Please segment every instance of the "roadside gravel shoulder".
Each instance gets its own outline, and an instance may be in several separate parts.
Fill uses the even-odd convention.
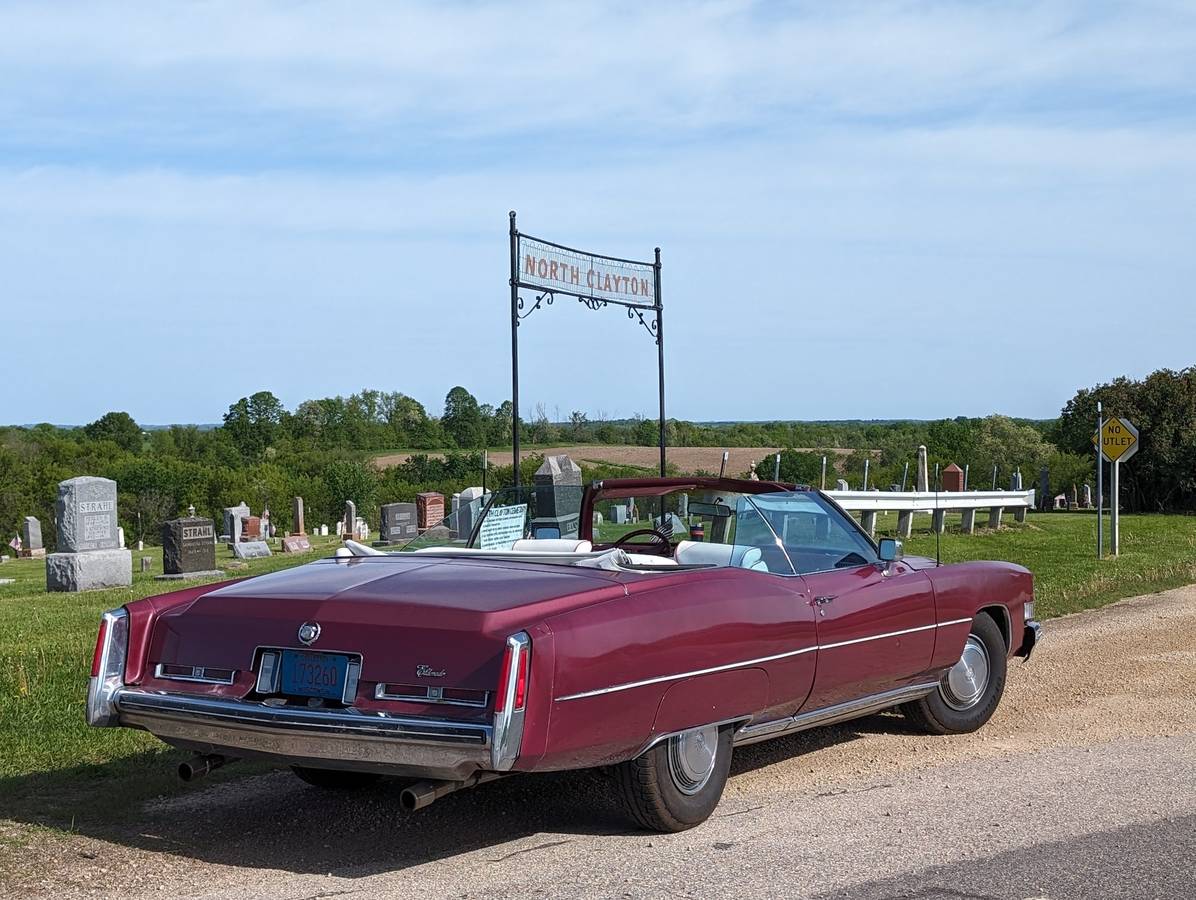
[[[0,820],[0,897],[312,895],[309,891],[392,891],[440,897],[450,884],[459,894],[498,892],[505,869],[496,862],[513,856],[552,872],[551,859],[607,860],[616,846],[636,860],[662,847],[710,846],[707,839],[731,826],[766,835],[770,816],[783,809],[792,818],[795,799],[843,797],[843,810],[902,779],[1008,781],[1011,756],[1074,766],[1074,791],[1098,791],[1108,769],[1126,756],[1116,745],[1193,747],[1188,738],[1196,734],[1196,703],[1191,702],[1191,685],[1196,682],[1196,585],[1132,599],[1047,622],[1045,641],[1029,663],[1012,662],[1005,697],[994,719],[977,734],[943,738],[914,733],[898,715],[885,714],[738,750],[724,801],[709,825],[673,839],[629,831],[603,778],[588,772],[505,780],[451,797],[414,816],[401,813],[392,787],[347,797],[331,797],[303,785],[285,772],[253,777],[147,804],[134,825],[99,825],[77,835],[50,834],[31,824]],[[700,860],[669,856],[678,885],[688,884]],[[1192,782],[1174,784],[1177,811],[1194,806]],[[736,865],[753,865],[750,853]],[[1091,753],[1093,772],[1083,770]]]

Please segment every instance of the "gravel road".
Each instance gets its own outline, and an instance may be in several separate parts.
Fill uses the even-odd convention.
[[[896,715],[886,714],[737,751],[732,779],[714,818],[698,829],[673,837],[634,832],[625,823],[601,775],[584,773],[510,779],[449,797],[415,816],[401,813],[393,786],[350,797],[326,795],[281,772],[193,791],[145,806],[139,826],[34,840],[7,874],[0,895],[35,897],[79,896],[284,898],[379,897],[594,897],[817,896],[853,898],[1192,898],[1196,894],[1196,594],[1196,585],[1049,622],[1046,641],[1029,664],[1012,663],[1005,699],[992,722],[975,735],[945,738],[916,734]]]

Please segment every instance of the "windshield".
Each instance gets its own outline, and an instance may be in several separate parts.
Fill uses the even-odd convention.
[[[847,516],[825,498],[813,491],[796,491],[754,495],[751,500],[780,541],[795,570],[800,574],[873,564],[878,561],[875,547]]]
[[[461,502],[443,520],[400,548],[404,551],[459,548],[500,552],[535,548],[515,545],[522,541],[555,541],[541,546],[551,552],[591,552],[619,548],[635,565],[730,566],[783,575],[804,574],[877,563],[874,544],[835,505],[815,491],[780,491],[752,494],[709,488],[688,487],[662,494],[629,491],[627,496],[604,492],[593,506],[592,541],[580,541],[581,486],[534,486],[513,487]]]

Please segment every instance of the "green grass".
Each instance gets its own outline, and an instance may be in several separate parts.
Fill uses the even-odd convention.
[[[15,583],[0,585],[0,724],[0,810],[22,811],[46,824],[69,828],[73,818],[102,810],[106,815],[176,787],[172,770],[185,755],[169,749],[148,734],[125,729],[93,729],[85,725],[83,714],[91,657],[101,612],[140,598],[204,582],[156,582],[152,576],[162,573],[161,548],[148,548],[144,551],[133,550],[134,578],[131,588],[71,594],[45,592],[45,560],[11,560],[0,566],[0,579],[15,579]],[[328,554],[338,542],[332,538],[312,538],[317,553],[292,555],[277,552],[270,558],[246,561],[243,570],[224,545],[217,547],[217,566],[228,569],[228,577],[260,574],[304,563]],[[139,559],[144,556],[152,558],[150,572],[141,574]],[[105,789],[93,793],[88,787],[101,779]]]
[[[1018,525],[1007,514],[999,531],[978,527],[987,520],[987,513],[977,514],[977,532],[971,536],[959,533],[957,522],[948,517],[948,531],[940,538],[943,563],[980,559],[997,559],[1019,563],[1034,572],[1038,617],[1048,618],[1105,605],[1126,597],[1153,592],[1196,582],[1196,516],[1170,515],[1122,515],[1121,522],[1120,556],[1096,561],[1096,514],[1084,513],[1030,514],[1026,524]],[[903,543],[907,553],[934,557],[936,541],[929,529],[930,515],[915,517],[915,534]],[[878,516],[878,536],[896,536],[896,514]]]
[[[0,783],[0,808],[24,821],[68,829],[74,819],[119,817],[145,799],[179,789],[172,770],[184,754],[168,749],[147,734],[121,729],[90,729],[84,724],[83,709],[94,637],[101,612],[138,598],[175,589],[179,585],[152,580],[152,574],[161,572],[161,553],[157,548],[133,553],[135,571],[133,588],[76,594],[47,594],[44,590],[44,560],[12,560],[0,567],[0,578],[16,578],[15,584],[0,585]],[[1026,525],[1011,524],[995,533],[982,528],[969,537],[950,530],[942,536],[942,560],[1005,559],[1025,565],[1035,573],[1040,619],[1099,606],[1126,597],[1196,582],[1196,516],[1123,516],[1121,557],[1115,560],[1094,560],[1094,516],[1087,514],[1032,515]],[[277,554],[269,559],[249,561],[246,568],[229,575],[260,574],[312,560],[321,553],[296,557]],[[915,519],[916,534],[904,543],[908,553],[934,556],[936,539],[929,531],[929,515]],[[213,780],[232,778],[253,768],[243,764],[214,773]],[[893,515],[878,517],[878,532],[892,534],[897,520]],[[152,557],[152,572],[142,575],[137,561],[142,556]],[[233,562],[229,550],[219,547],[218,566]],[[326,554],[336,541],[317,538],[317,549]]]

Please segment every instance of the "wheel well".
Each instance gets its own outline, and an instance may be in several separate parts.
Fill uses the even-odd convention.
[[[1010,615],[1008,609],[1002,605],[995,605],[991,606],[987,606],[978,611],[978,615],[982,614],[987,615],[992,618],[1000,631],[1005,642],[1007,650],[1012,650],[1011,635],[1011,628]]]

